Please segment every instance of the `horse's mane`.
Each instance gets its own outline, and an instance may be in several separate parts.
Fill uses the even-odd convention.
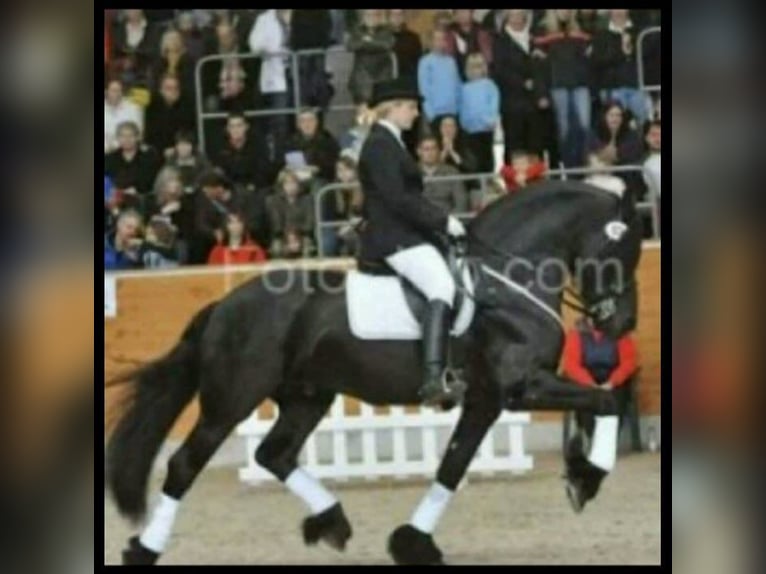
[[[489,205],[472,221],[470,227],[475,228],[488,221],[493,221],[500,217],[505,221],[511,222],[511,218],[516,219],[529,217],[524,208],[536,203],[549,203],[561,200],[582,197],[590,199],[608,211],[616,210],[619,205],[620,198],[612,193],[579,181],[563,181],[545,180],[530,185],[516,192],[508,194]]]

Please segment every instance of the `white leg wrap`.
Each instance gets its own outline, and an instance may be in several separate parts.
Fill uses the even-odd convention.
[[[310,509],[313,514],[318,514],[328,509],[337,503],[336,497],[331,493],[315,478],[303,469],[298,467],[289,475],[285,482],[286,487],[294,494],[303,500]]]
[[[441,517],[454,493],[439,483],[435,482],[429,490],[414,513],[410,521],[411,525],[422,532],[432,534]]]
[[[614,468],[616,457],[617,448],[618,420],[618,416],[595,416],[595,425],[590,453],[588,459],[592,464],[608,472]]]
[[[150,523],[143,533],[140,537],[140,541],[143,546],[157,553],[162,553],[171,534],[177,510],[179,505],[179,501],[161,493],[159,502],[155,508]]]

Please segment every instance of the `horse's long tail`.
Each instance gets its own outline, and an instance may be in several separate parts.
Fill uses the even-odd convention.
[[[211,303],[197,313],[187,326],[176,346],[161,358],[112,380],[108,383],[131,381],[132,386],[129,401],[108,442],[105,459],[106,483],[112,494],[120,514],[135,522],[141,520],[146,512],[146,495],[148,482],[153,463],[162,444],[174,422],[199,388],[199,349],[201,338],[215,304]]]

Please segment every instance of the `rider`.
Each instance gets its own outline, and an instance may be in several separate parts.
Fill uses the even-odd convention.
[[[401,276],[407,279],[425,295],[429,303],[423,326],[423,351],[424,377],[420,395],[426,403],[437,404],[455,397],[455,388],[446,383],[445,363],[451,311],[454,302],[456,287],[444,257],[435,245],[441,232],[457,238],[465,235],[465,228],[457,218],[450,216],[423,196],[423,180],[419,168],[402,141],[402,131],[411,129],[418,115],[419,94],[416,83],[411,78],[398,78],[374,84],[370,107],[374,109],[377,118],[361,150],[358,171],[364,195],[363,213],[366,223],[361,234],[361,260],[371,262],[384,261]]]

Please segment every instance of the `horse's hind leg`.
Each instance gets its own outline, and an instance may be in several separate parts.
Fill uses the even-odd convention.
[[[148,524],[140,536],[130,537],[128,550],[123,551],[123,564],[154,564],[164,550],[172,531],[177,511],[181,500],[210,459],[238,423],[245,419],[267,396],[273,385],[266,369],[259,374],[260,383],[254,391],[253,380],[254,374],[251,369],[242,369],[235,375],[229,367],[218,362],[218,369],[205,369],[211,374],[203,384],[201,391],[201,414],[192,431],[168,461],[168,471],[158,503]]]
[[[297,396],[287,399],[278,399],[280,409],[277,421],[258,448],[255,454],[256,462],[276,476],[292,493],[301,498],[311,511],[311,515],[304,520],[302,527],[305,544],[316,544],[319,540],[323,540],[332,547],[342,551],[352,534],[351,527],[337,498],[324,487],[322,483],[298,465],[298,456],[305,441],[317,426],[332,403],[334,396],[330,392],[309,397]]]

